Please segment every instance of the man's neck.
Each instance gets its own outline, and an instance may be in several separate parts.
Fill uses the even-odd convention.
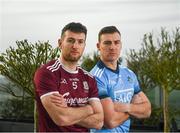
[[[117,68],[117,61],[111,61],[113,62],[102,60],[101,58],[101,60],[106,66],[107,67],[113,70],[116,70]]]
[[[60,59],[61,64],[62,62],[63,68],[64,66],[67,70],[71,71],[73,71],[77,70],[77,62],[73,62],[64,60],[61,56]]]

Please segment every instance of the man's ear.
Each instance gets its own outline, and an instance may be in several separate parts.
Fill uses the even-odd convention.
[[[99,51],[100,49],[100,43],[97,43],[96,46]]]
[[[58,45],[61,50],[62,45],[61,47],[62,41],[61,39],[58,39]]]

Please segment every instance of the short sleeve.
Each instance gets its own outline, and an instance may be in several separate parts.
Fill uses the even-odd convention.
[[[138,80],[136,75],[133,73],[134,85],[134,93],[137,94],[141,91],[141,88],[140,88]]]
[[[94,78],[90,80],[89,85],[90,85],[89,98],[98,98],[98,93],[97,84]]]
[[[97,77],[95,77],[97,83],[98,91],[99,98],[102,99],[108,97],[110,97],[107,90],[107,86],[102,80]]]
[[[55,75],[50,71],[46,69],[40,68],[40,70],[39,68],[35,74],[34,81],[35,86],[35,90],[39,96],[40,97],[45,94],[50,93],[48,92],[58,91],[58,82]]]

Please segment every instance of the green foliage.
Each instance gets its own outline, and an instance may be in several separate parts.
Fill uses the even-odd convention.
[[[146,34],[145,33],[142,45],[142,48],[137,52],[134,50],[130,50],[130,54],[128,56],[127,63],[129,68],[130,68],[137,74],[138,78],[140,81],[141,87],[145,89],[146,90],[158,87],[163,90],[163,109],[164,127],[164,131],[167,132],[169,131],[169,126],[171,117],[169,117],[169,112],[171,112],[168,108],[169,93],[173,91],[174,90],[180,90],[180,36],[180,27],[179,27],[174,30],[172,34],[171,34],[164,29],[162,27],[160,37],[155,41],[152,33]]]
[[[142,42],[142,47],[137,53],[135,50],[131,50],[127,60],[128,67],[129,67],[136,72],[135,73],[139,76],[138,77],[141,82],[141,86],[146,89],[155,88],[153,87],[158,86],[162,87],[162,85],[168,86],[166,87],[169,93],[170,92],[174,89],[180,89],[180,37],[180,28],[176,28],[176,29],[172,36],[164,29],[161,30],[161,34],[160,38],[157,38],[157,43],[154,42],[152,33],[144,35],[143,44]]]
[[[22,100],[21,98],[12,98],[14,99],[9,99],[1,103],[1,115],[2,113],[1,117],[7,119],[25,120],[29,119],[30,117],[32,120],[33,112],[33,101],[26,98]]]
[[[43,64],[59,56],[58,54],[59,50],[58,48],[53,49],[49,42],[39,42],[34,44],[28,43],[27,39],[22,41],[18,41],[16,42],[17,46],[17,48],[9,47],[11,48],[7,49],[5,53],[1,53],[0,56],[0,74],[6,77],[13,85],[1,85],[0,83],[0,91],[2,91],[10,94],[13,96],[18,97],[22,97],[22,102],[28,97],[30,97],[29,102],[33,103],[35,101],[34,98],[35,98],[34,89],[33,79],[36,69],[42,65]],[[11,117],[17,116],[18,118],[24,116],[24,112],[28,113],[26,109],[26,108],[29,109],[29,106],[27,102],[22,108],[21,104],[15,104],[17,99],[13,99],[15,100],[13,100],[7,102],[11,102],[7,104],[11,104],[11,108],[7,109],[5,107],[4,113],[5,117],[11,115],[13,116]],[[37,127],[37,119],[36,108],[36,104],[34,104],[34,131],[36,131]],[[14,87],[18,88],[23,95],[17,95],[16,91],[14,91],[18,89],[13,89]],[[31,111],[33,111],[33,107],[31,105]],[[20,103],[19,100],[18,103]]]
[[[22,41],[18,41],[16,42],[17,46],[17,48],[9,47],[11,48],[7,49],[5,53],[1,53],[0,56],[0,74],[4,76],[15,84],[16,84],[17,87],[24,91],[28,94],[33,98],[34,98],[34,91],[33,80],[34,74],[37,68],[41,65],[52,59],[53,59],[58,56],[58,48],[54,49],[52,47],[48,42],[39,42],[34,44],[28,43],[27,39]],[[8,87],[1,87],[2,90],[0,91],[4,91],[9,92]],[[13,94],[13,92],[10,93]]]
[[[89,72],[96,64],[100,59],[100,58],[97,52],[95,52],[94,51],[93,56],[92,58],[89,54],[84,56],[83,57],[81,67]],[[122,60],[121,56],[118,60],[118,64],[119,62],[121,65]]]
[[[98,54],[95,52],[93,54],[93,58],[90,57],[90,55],[87,55],[83,56],[83,61],[81,65],[82,68],[88,71],[89,71],[94,67],[97,62],[98,62],[99,58]]]

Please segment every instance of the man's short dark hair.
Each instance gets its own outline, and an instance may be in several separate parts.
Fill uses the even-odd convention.
[[[61,38],[67,30],[68,30],[72,32],[79,33],[84,33],[86,37],[87,33],[87,28],[85,26],[78,22],[79,23],[72,22],[66,25],[65,26],[62,30],[61,34]]]
[[[102,34],[108,34],[111,33],[109,34],[117,32],[118,33],[121,35],[120,31],[114,26],[105,26],[107,27],[103,27],[99,32],[98,36],[98,40],[100,43],[100,38]]]

